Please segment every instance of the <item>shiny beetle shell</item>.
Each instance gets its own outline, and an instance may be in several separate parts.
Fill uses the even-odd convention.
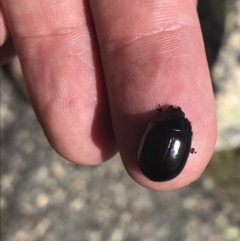
[[[167,181],[172,179],[179,175],[183,169],[187,161],[190,152],[194,152],[191,148],[192,134],[192,128],[189,121],[180,107],[175,108],[171,105],[166,111],[162,111],[162,109],[158,108],[159,113],[155,116],[153,120],[149,122],[141,141],[138,152],[138,164],[143,174],[149,179],[156,182]]]

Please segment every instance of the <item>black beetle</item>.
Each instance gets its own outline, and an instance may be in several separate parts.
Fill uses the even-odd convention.
[[[158,111],[159,113],[148,124],[140,144],[138,152],[138,164],[143,174],[149,179],[156,182],[171,180],[180,174],[184,167],[188,158],[190,152],[193,153],[195,149],[191,149],[192,133],[192,128],[189,120],[185,118],[185,114],[180,107],[174,108],[171,104],[165,112],[159,106]]]

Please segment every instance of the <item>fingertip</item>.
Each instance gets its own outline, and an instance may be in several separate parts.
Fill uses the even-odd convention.
[[[209,103],[210,113],[209,110],[205,108],[205,112],[202,113],[202,117],[199,119],[199,113],[201,113],[201,108],[197,107],[192,109],[192,113],[189,109],[187,115],[191,121],[192,129],[193,130],[192,143],[191,147],[194,148],[194,152],[189,152],[188,158],[185,166],[181,172],[174,178],[170,180],[164,181],[152,181],[147,177],[143,173],[138,165],[139,161],[137,155],[138,149],[141,142],[142,130],[138,136],[138,140],[134,145],[134,152],[127,152],[122,151],[122,156],[123,162],[127,171],[134,181],[145,187],[150,189],[162,191],[166,191],[178,189],[186,186],[197,180],[201,175],[205,169],[209,162],[213,154],[216,142],[217,135],[216,120],[215,112],[213,104]]]
[[[95,115],[88,112],[94,112],[94,108],[90,111],[87,109],[78,110],[78,104],[74,111],[67,108],[69,112],[58,112],[55,107],[51,106],[44,110],[35,110],[44,132],[50,144],[56,152],[67,160],[76,164],[85,165],[97,165],[108,160],[117,153],[115,138],[111,126],[110,120],[108,117],[108,113],[106,109],[102,107],[101,108],[103,115]]]

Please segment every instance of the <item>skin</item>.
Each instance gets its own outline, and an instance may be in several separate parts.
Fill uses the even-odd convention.
[[[196,0],[155,0],[147,2],[143,0],[132,1],[126,0],[81,0],[1,0],[0,16],[1,26],[1,42],[2,64],[14,54],[14,48],[6,43],[10,34],[16,51],[20,60],[32,106],[52,147],[62,156],[75,163],[87,165],[98,164],[110,158],[119,150],[126,169],[130,176],[141,185],[155,190],[170,190],[179,188],[187,185],[200,176],[209,161],[214,149],[216,138],[216,121],[214,100],[201,32],[196,10]],[[192,146],[198,154],[190,154],[188,161],[182,173],[171,181],[159,183],[152,182],[145,178],[138,168],[136,159],[139,143],[147,124],[153,117],[159,104],[164,107],[170,104],[181,107],[192,124],[193,132]]]

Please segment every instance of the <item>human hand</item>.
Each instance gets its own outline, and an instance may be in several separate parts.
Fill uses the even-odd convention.
[[[213,93],[199,24],[194,0],[178,1],[164,1],[90,0],[55,0],[51,1],[43,0],[1,0],[1,15],[6,15],[5,24],[1,25],[1,45],[6,41],[8,28],[21,63],[29,96],[36,114],[51,145],[65,158],[76,163],[88,165],[97,164],[112,157],[119,150],[124,164],[131,177],[141,185],[158,190],[167,190],[179,188],[188,184],[197,178],[205,168],[213,152],[216,139],[216,120]],[[159,183],[149,181],[141,172],[137,164],[137,152],[141,137],[149,120],[155,115],[158,104],[162,105],[169,104],[181,107],[192,124],[193,130],[192,146],[196,149],[197,154],[189,156],[188,162],[180,175],[171,181]]]

